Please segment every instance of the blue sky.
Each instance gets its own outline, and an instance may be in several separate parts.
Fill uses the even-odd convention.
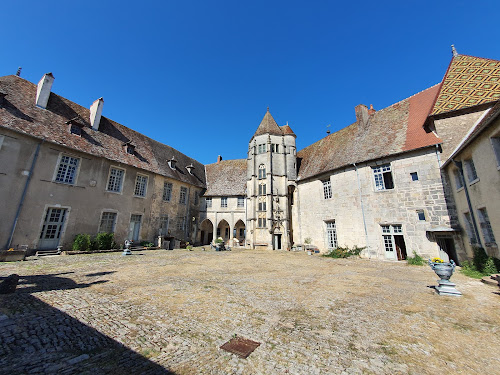
[[[15,74],[18,66],[22,67],[22,77],[36,84],[46,71],[55,75],[54,92],[88,108],[96,98],[105,97],[103,115],[175,148],[205,164],[215,162],[219,153],[225,159],[245,158],[249,140],[258,126],[268,107],[279,125],[289,124],[297,135],[297,147],[301,149],[325,136],[328,124],[334,132],[355,121],[354,107],[361,103],[381,109],[440,82],[451,59],[451,44],[455,44],[459,53],[500,60],[500,28],[498,24],[500,1],[364,1],[348,2],[320,1],[119,1],[7,1],[2,3],[2,34],[0,75]]]

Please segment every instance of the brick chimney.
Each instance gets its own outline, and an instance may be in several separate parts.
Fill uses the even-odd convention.
[[[358,127],[358,129],[366,129],[367,125],[368,125],[369,113],[368,108],[365,104],[360,104],[355,107],[355,110]]]
[[[103,99],[102,97],[93,102],[93,103],[90,108],[90,120],[91,126],[93,130],[99,130],[99,125],[101,118],[103,107]]]
[[[37,88],[36,102],[36,106],[41,108],[46,109],[49,98],[51,92],[51,88],[55,78],[51,72],[45,74],[39,82]]]
[[[220,155],[218,155],[217,160],[217,164],[219,164],[222,160],[222,156]]]
[[[377,111],[373,108],[373,104],[370,104],[370,109],[368,110],[368,114],[371,115],[372,115]]]

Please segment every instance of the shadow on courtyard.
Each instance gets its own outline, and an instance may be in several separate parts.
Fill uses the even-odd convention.
[[[102,280],[80,284],[62,275],[70,273],[61,274],[29,276],[20,276],[19,285],[15,293],[0,295],[0,374],[18,374],[22,373],[39,374],[90,374],[94,375],[107,374],[175,374],[95,329],[33,296],[31,293],[45,291],[82,288],[108,281]],[[113,272],[86,274],[90,278],[103,276]]]

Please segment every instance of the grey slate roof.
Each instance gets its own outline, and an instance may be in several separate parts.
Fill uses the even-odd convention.
[[[204,195],[207,196],[231,196],[246,195],[247,165],[247,159],[235,159],[233,160],[223,160],[217,163],[206,165],[207,189]]]
[[[103,116],[98,131],[91,129],[89,121],[90,115],[90,110],[51,92],[46,110],[35,106],[35,102],[37,86],[17,76],[11,76],[0,77],[0,91],[6,94],[0,109],[0,129],[3,127],[76,150],[99,157],[103,157],[115,162],[122,163],[201,187],[205,187],[205,168],[202,164],[171,147],[158,142]],[[70,133],[66,122],[75,118],[83,126],[82,135],[78,136]],[[128,142],[135,146],[135,154],[127,153],[123,144]],[[177,161],[175,170],[171,169],[166,161],[174,157]],[[192,176],[188,173],[185,167],[192,163],[195,168]]]

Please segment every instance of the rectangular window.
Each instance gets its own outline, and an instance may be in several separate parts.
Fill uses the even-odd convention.
[[[245,198],[242,196],[238,196],[237,201],[237,207],[244,207]]]
[[[486,244],[491,244],[495,243],[495,239],[489,218],[487,213],[486,208],[482,208],[478,210],[478,213],[481,229]]]
[[[394,187],[391,168],[390,164],[386,164],[381,166],[376,167],[372,167],[374,175],[375,185],[375,189],[378,191],[393,189]]]
[[[324,199],[328,199],[332,198],[332,194],[331,183],[330,179],[322,181],[323,185],[323,187]]]
[[[496,157],[497,165],[500,166],[500,137],[496,136],[498,137],[492,137],[491,140],[492,145],[495,156]]]
[[[221,207],[223,208],[227,208],[227,206],[228,198],[226,197],[221,197]]]
[[[73,184],[75,183],[77,168],[78,168],[79,160],[80,159],[64,155],[63,155],[60,160],[55,179],[54,181],[69,184]]]
[[[199,197],[197,192],[195,192],[194,195],[194,204],[196,207],[199,203]]]
[[[258,174],[258,178],[261,179],[265,179],[266,177],[266,169],[264,164],[261,164],[259,167]]]
[[[326,223],[327,227],[327,244],[329,249],[336,249],[338,246],[337,240],[336,225],[335,221],[331,221]]]
[[[279,145],[277,144],[271,144],[271,151],[274,152],[278,153],[279,151]]]
[[[457,169],[454,169],[453,172],[454,177],[455,181],[455,184],[456,190],[462,189],[463,187],[462,179],[460,173],[461,172]]]
[[[416,172],[412,172],[410,173],[412,181],[416,181],[419,180],[418,173]]]
[[[417,210],[417,212],[418,220],[423,221],[427,220],[426,219],[425,214],[423,210]]]
[[[473,225],[472,220],[470,213],[466,212],[468,213],[464,213],[465,222],[466,226],[466,231],[469,238],[470,243],[472,244],[476,244],[478,242],[477,241]]]
[[[469,183],[471,183],[478,179],[478,175],[477,175],[473,160],[471,159],[469,159],[464,161],[466,169],[468,179]]]
[[[258,205],[258,211],[266,211],[266,202],[259,202]]]
[[[263,217],[259,217],[258,220],[258,228],[265,228],[266,226],[266,218],[265,216]]]
[[[207,197],[205,198],[206,206],[207,208],[211,208],[212,206],[212,197]]]
[[[134,194],[135,196],[144,197],[146,196],[148,177],[146,176],[141,175],[137,175],[136,180]]]
[[[167,215],[163,215],[161,216],[160,217],[160,222],[159,235],[162,236],[167,236],[168,234],[168,217]]]
[[[125,171],[123,169],[119,169],[111,167],[107,187],[107,191],[114,192],[120,192],[122,191],[123,179]]]
[[[171,199],[172,191],[172,187],[173,187],[172,183],[164,182],[163,197],[161,198],[165,201],[170,201]]]
[[[260,195],[266,195],[266,184],[259,184],[258,193]]]
[[[181,187],[180,190],[180,194],[179,203],[184,205],[186,204],[187,194],[187,188],[185,187]]]
[[[116,213],[112,212],[103,212],[101,218],[99,230],[99,232],[112,233],[114,233],[117,215]]]
[[[395,251],[397,240],[396,242],[395,236],[401,236],[403,232],[401,223],[396,225],[381,225],[382,229],[384,246],[386,252],[386,256],[388,255],[387,252],[390,254],[394,254],[394,249]],[[390,255],[389,258],[394,256]]]
[[[261,154],[266,152],[267,150],[266,144],[259,144],[258,147],[258,154]]]
[[[179,217],[177,223],[177,230],[183,230],[185,229],[185,225],[186,217],[182,216],[184,217]]]

